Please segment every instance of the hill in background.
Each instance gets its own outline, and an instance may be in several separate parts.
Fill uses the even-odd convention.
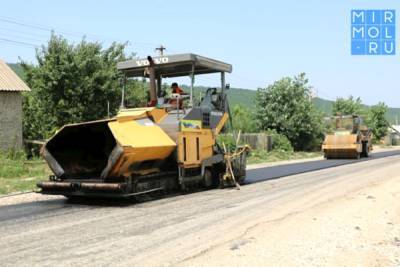
[[[328,115],[332,113],[332,108],[334,101],[322,99],[320,98],[315,98],[314,97],[313,102],[316,107],[323,112]],[[400,119],[400,108],[391,108],[389,107],[387,112],[386,115],[387,118],[391,124],[397,124],[399,119]],[[370,108],[370,106],[366,105],[365,104],[365,108]]]
[[[255,103],[256,91],[247,89],[239,88],[230,88],[228,94],[229,100],[232,107],[236,105],[240,105],[250,110],[251,111],[255,111]],[[317,109],[324,113],[327,116],[331,115],[334,101],[324,99],[316,97],[312,100]],[[395,124],[397,120],[400,120],[400,108],[388,108],[388,111],[386,115],[390,123]],[[200,93],[200,91],[204,93],[207,88],[202,86],[197,86],[199,87],[195,87],[195,95]],[[181,86],[187,91],[189,87],[185,86]],[[365,107],[367,108],[371,107],[366,105]]]
[[[232,107],[236,105],[240,105],[250,110],[251,111],[255,111],[255,105],[254,101],[256,96],[256,91],[247,89],[239,88],[230,88],[228,94],[229,100]],[[332,111],[333,101],[320,98],[313,98],[313,102],[317,109],[321,110],[326,116],[330,115]],[[389,108],[387,114],[387,119],[394,125],[399,118],[400,120],[400,108]],[[24,78],[24,74],[21,65],[17,63],[7,63],[23,80]],[[204,94],[208,87],[200,86],[196,86],[194,89],[195,98],[201,94],[205,95]],[[189,87],[183,84],[182,87],[185,91],[189,91]]]
[[[251,110],[254,109],[254,100],[256,95],[256,91],[254,90],[245,89],[239,88],[232,88],[228,90],[228,95],[230,106],[232,107],[235,105],[240,105],[247,108]],[[199,100],[200,92],[203,97],[208,87],[202,86],[195,86],[194,89],[194,98]],[[181,85],[182,89],[187,92],[191,91],[190,90],[189,86],[185,85]]]

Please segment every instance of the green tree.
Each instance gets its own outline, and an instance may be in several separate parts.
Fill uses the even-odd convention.
[[[242,133],[251,133],[256,131],[256,126],[254,118],[254,114],[249,110],[245,108],[240,105],[235,105],[232,110],[231,112],[232,118],[232,122],[235,130],[241,130]]]
[[[317,111],[311,100],[311,88],[309,85],[304,73],[293,78],[287,77],[283,78],[266,88],[258,89],[256,97],[256,121],[260,130],[274,129],[279,133],[285,135],[291,142],[295,150],[311,150],[317,148],[322,140],[323,135],[322,114]]]
[[[100,43],[93,43],[83,40],[77,44],[69,44],[65,38],[53,34],[47,44],[36,51],[37,65],[22,63],[27,83],[32,90],[29,94],[25,94],[24,101],[24,137],[34,139],[47,138],[54,133],[56,129],[64,124],[105,118],[107,114],[107,103],[109,103],[111,114],[115,114],[120,104],[121,88],[120,83],[121,75],[116,68],[116,62],[128,59],[124,53],[125,45],[114,43],[108,48],[104,49]]]
[[[376,140],[380,140],[382,138],[387,134],[388,130],[389,123],[386,118],[386,114],[388,110],[388,107],[383,103],[381,102],[376,105],[371,107],[369,111],[369,114],[367,123],[370,128],[371,128],[374,135],[374,139]]]
[[[348,97],[350,98],[337,98],[335,102],[333,103],[332,112],[334,116],[338,114],[345,115],[362,115],[365,113],[363,107],[362,103],[360,98],[356,98],[355,100],[353,96]]]
[[[147,102],[149,90],[149,84],[144,80],[145,79],[141,80],[133,79],[135,80],[127,80],[126,82],[125,99],[125,107],[130,108],[139,107],[143,107],[147,105]]]

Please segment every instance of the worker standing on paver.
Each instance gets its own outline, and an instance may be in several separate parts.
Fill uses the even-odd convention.
[[[185,94],[185,92],[180,88],[176,82],[175,82],[171,84],[172,94],[186,95]],[[171,98],[168,103],[176,107],[177,105],[177,99],[175,98]],[[183,101],[181,99],[179,102],[179,109],[182,109],[183,105]]]

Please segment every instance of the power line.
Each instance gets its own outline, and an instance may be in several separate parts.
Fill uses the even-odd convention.
[[[56,31],[65,35],[73,36],[77,37],[88,36],[88,34],[72,32],[70,31],[66,31],[62,29],[58,29],[53,27],[45,26],[40,24],[36,24],[32,23],[24,22],[20,20],[8,17],[4,17],[0,16],[0,21],[25,27],[32,28],[39,30],[46,31],[46,32]]]
[[[41,44],[46,41],[42,40],[44,39],[39,39],[25,36],[21,35],[17,33],[18,34],[13,34],[2,32],[1,28],[0,30],[0,34],[3,35],[4,38],[9,38],[16,39],[18,40],[31,42],[31,41],[35,42],[39,42]],[[22,39],[24,40],[21,40]]]
[[[1,21],[9,23],[16,24],[22,26],[33,28],[39,29],[42,30],[48,31],[49,29],[42,26],[38,26],[30,24],[23,23],[11,18],[5,17],[0,16],[0,21]]]
[[[12,39],[2,38],[0,36],[0,41],[16,44],[28,46],[36,48],[41,46],[34,44],[26,42],[13,40]]]
[[[15,25],[20,27],[24,27],[30,29],[35,29],[34,33],[30,32],[22,31],[19,29],[13,29],[1,27],[3,30],[23,34],[23,36],[19,36],[13,35],[13,39],[24,39],[22,40],[11,40],[11,38],[3,38],[16,42],[9,42],[9,44],[18,42],[21,43],[29,43],[29,41],[35,41],[43,43],[46,43],[48,39],[44,40],[41,38],[46,38],[39,32],[42,31],[49,33],[53,31],[65,35],[75,37],[86,38],[92,41],[102,42],[106,41],[119,42],[126,43],[126,50],[131,50],[131,53],[139,54],[137,53],[141,50],[143,55],[148,55],[154,53],[154,48],[159,45],[155,43],[131,41],[127,40],[122,40],[118,38],[113,38],[96,34],[79,32],[58,28],[52,27],[50,26],[26,21],[15,18],[0,16],[0,21],[6,22],[10,25]],[[40,38],[38,39],[34,39],[26,35],[32,36]],[[169,50],[174,53],[170,48]],[[33,46],[39,46],[34,44]]]
[[[21,26],[31,28],[48,32],[55,31],[62,34],[81,38],[85,36],[89,39],[98,41],[102,41],[106,40],[110,41],[127,42],[133,45],[145,46],[150,47],[153,49],[159,45],[155,43],[143,42],[135,42],[127,40],[123,40],[119,38],[114,38],[107,36],[97,34],[80,32],[73,31],[65,29],[52,27],[47,25],[40,24],[29,22],[14,18],[8,17],[0,16],[0,21],[1,21]]]
[[[24,31],[19,30],[14,28],[14,29],[2,27],[0,27],[0,30],[3,30],[9,32],[16,33],[25,34],[29,36],[37,37],[42,38],[46,38],[46,39],[51,35],[47,34],[41,34],[36,32],[36,33]]]
[[[126,52],[138,55],[140,50],[144,56],[146,56],[154,53],[154,49],[159,45],[155,43],[130,41],[128,40],[122,40],[118,38],[113,38],[96,34],[79,32],[58,28],[52,27],[47,25],[30,22],[15,18],[3,16],[0,15],[0,21],[5,22],[0,29],[13,33],[3,33],[6,37],[1,37],[0,41],[7,44],[12,45],[32,47],[36,48],[41,46],[43,44],[47,43],[49,36],[45,36],[42,32],[50,33],[54,31],[60,34],[73,37],[86,38],[91,41],[102,42],[107,41],[126,43]],[[28,32],[17,27],[23,27],[29,29],[34,29],[34,31]],[[173,53],[179,53],[171,49],[167,49]],[[40,45],[32,43],[32,41],[41,43]],[[10,26],[12,25],[16,26],[17,28]]]

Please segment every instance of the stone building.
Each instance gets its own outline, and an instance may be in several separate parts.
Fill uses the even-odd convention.
[[[2,60],[0,60],[0,150],[17,149],[22,148],[22,97],[21,93],[25,91],[30,91],[29,87],[25,84],[11,68]]]

